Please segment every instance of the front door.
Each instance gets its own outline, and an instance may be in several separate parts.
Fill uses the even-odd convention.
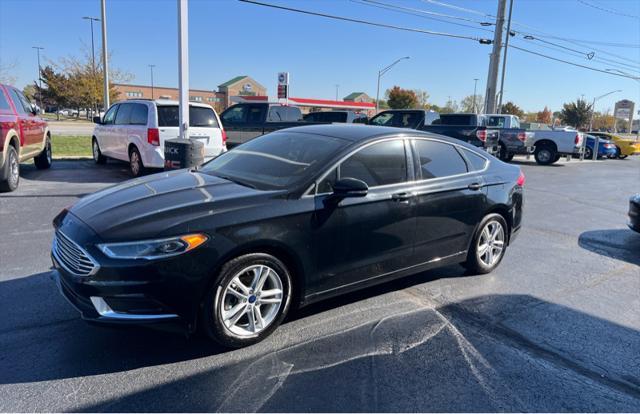
[[[14,88],[8,88],[17,111],[20,128],[21,140],[22,147],[20,157],[22,159],[28,158],[38,154],[42,149],[42,145],[45,131],[44,124],[41,118],[33,113],[31,104],[21,92]]]
[[[407,267],[413,252],[414,207],[409,188],[410,177],[413,173],[409,167],[409,160],[403,139],[392,139],[366,146],[345,160],[319,183],[316,198],[316,215],[314,221],[314,246],[316,271],[313,280],[309,280],[309,294],[325,292],[347,285],[354,285],[369,279],[381,278],[397,270]],[[370,189],[365,197],[344,199],[337,204],[327,203],[332,183],[339,178],[357,178],[367,183]]]

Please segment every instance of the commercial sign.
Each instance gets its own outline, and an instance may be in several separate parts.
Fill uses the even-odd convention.
[[[282,72],[278,73],[278,99],[287,99],[289,95],[289,89],[288,91],[289,81],[289,73],[287,72]]]
[[[624,99],[615,103],[614,112],[614,116],[619,119],[623,119],[628,121],[632,121],[634,107],[635,105],[633,101],[628,100]]]

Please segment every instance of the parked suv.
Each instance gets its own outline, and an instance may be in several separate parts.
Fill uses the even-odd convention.
[[[103,164],[110,158],[129,162],[131,174],[135,177],[141,175],[146,168],[164,168],[164,142],[168,139],[179,138],[179,106],[177,101],[163,100],[129,100],[113,104],[103,117],[94,117],[95,126],[92,139],[93,157],[96,163]],[[205,104],[189,103],[189,139],[199,140],[204,143],[205,161],[215,157],[226,150],[226,136],[217,114],[211,106]]]
[[[51,138],[47,122],[38,116],[36,107],[17,89],[11,86],[0,84],[0,192],[14,191],[19,185],[19,163],[33,158],[37,169],[48,169],[52,163]]]

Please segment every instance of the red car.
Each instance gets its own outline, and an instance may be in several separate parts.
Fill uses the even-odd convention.
[[[51,138],[47,122],[37,115],[37,108],[17,89],[11,86],[0,84],[0,192],[14,191],[18,187],[19,179],[19,163],[33,158],[37,169],[48,169],[52,163]]]

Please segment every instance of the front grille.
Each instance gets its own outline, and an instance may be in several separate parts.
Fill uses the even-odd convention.
[[[98,266],[84,250],[60,231],[56,231],[53,242],[52,250],[56,258],[63,267],[72,274],[79,276],[88,276],[96,272],[98,268]]]

